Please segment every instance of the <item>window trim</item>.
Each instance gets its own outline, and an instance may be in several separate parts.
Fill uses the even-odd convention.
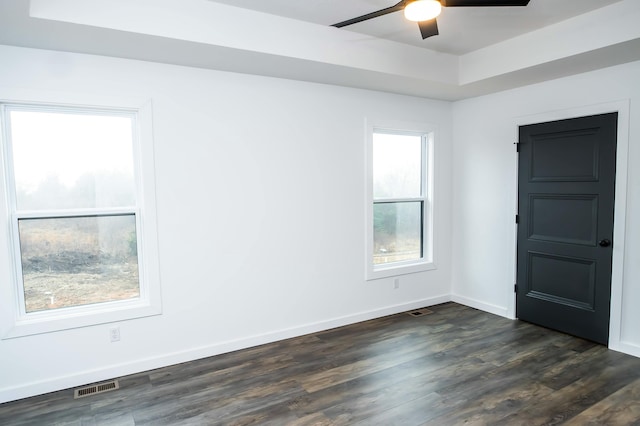
[[[88,103],[85,96],[66,95],[61,103],[59,93],[55,102],[42,98],[36,99],[21,92],[13,96],[0,99],[1,148],[0,153],[0,181],[5,197],[0,197],[0,219],[9,226],[0,227],[0,236],[8,240],[6,257],[0,262],[9,266],[8,283],[3,284],[5,276],[0,276],[0,297],[13,301],[0,315],[0,340],[126,320],[162,314],[159,273],[153,144],[152,133],[152,106],[150,101],[138,99],[93,99]],[[27,313],[24,303],[24,296],[21,292],[22,270],[17,226],[19,219],[26,218],[44,217],[47,211],[16,211],[15,185],[9,146],[9,134],[8,111],[17,108],[38,111],[44,111],[131,116],[133,123],[133,156],[136,191],[136,205],[117,208],[56,210],[56,215],[65,217],[122,214],[135,214],[140,293],[138,298]],[[0,256],[2,256],[4,248],[0,248]]]
[[[365,269],[365,277],[367,281],[426,271],[436,269],[434,261],[434,228],[433,224],[434,214],[434,147],[437,134],[437,128],[431,124],[400,121],[378,120],[366,120],[366,201],[365,206],[366,210],[365,231],[366,238]],[[423,154],[421,161],[422,168],[421,197],[378,199],[373,198],[373,137],[374,133],[414,135],[421,135]],[[373,264],[374,240],[373,206],[382,202],[422,202],[423,213],[422,222],[422,258],[414,260],[408,260],[380,265]]]

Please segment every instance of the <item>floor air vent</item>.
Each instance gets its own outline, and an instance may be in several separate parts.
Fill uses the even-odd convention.
[[[433,312],[428,309],[424,308],[423,308],[421,309],[420,309],[409,312],[409,315],[416,317],[419,316],[427,315],[433,313]]]
[[[77,399],[98,394],[107,392],[119,389],[119,384],[117,380],[112,380],[107,382],[91,385],[76,389],[74,392],[74,399]]]

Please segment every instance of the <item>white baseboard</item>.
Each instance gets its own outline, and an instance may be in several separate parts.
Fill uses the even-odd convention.
[[[640,345],[632,344],[621,341],[614,344],[611,341],[609,348],[616,351],[620,352],[640,358]]]
[[[59,377],[38,382],[33,382],[16,387],[0,389],[0,403],[11,401],[102,381],[208,357],[299,336],[369,320],[451,301],[451,297],[448,294],[403,304],[394,305],[383,308],[290,328],[254,336],[204,346],[120,364],[108,366],[104,368],[81,372],[70,376]]]
[[[2,403],[106,380],[182,363],[295,337],[369,320],[451,301],[503,317],[509,318],[507,308],[494,305],[458,295],[443,295],[408,303],[389,306],[379,309],[336,318],[324,321],[308,324],[254,336],[204,346],[120,364],[112,365],[104,368],[86,371],[69,376],[59,377],[37,382],[33,382],[16,387],[0,389],[0,403]],[[624,342],[617,342],[609,348],[633,356],[640,357],[640,346]]]
[[[458,295],[452,294],[450,300],[457,303],[477,309],[490,313],[503,317],[513,319],[508,316],[508,308],[504,307],[497,306],[473,299]]]

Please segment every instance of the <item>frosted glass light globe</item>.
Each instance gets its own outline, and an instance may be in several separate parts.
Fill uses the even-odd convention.
[[[441,12],[441,5],[439,1],[435,0],[418,0],[410,3],[405,7],[404,12],[405,18],[411,21],[417,22],[430,20],[436,18]]]

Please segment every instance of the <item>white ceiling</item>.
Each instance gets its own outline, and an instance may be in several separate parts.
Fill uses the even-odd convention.
[[[531,0],[527,7],[465,7],[443,8],[442,14],[437,18],[440,32],[438,36],[422,40],[417,24],[407,21],[400,11],[347,27],[342,29],[372,36],[395,41],[441,52],[461,55],[544,27],[620,1],[621,0]],[[215,2],[322,25],[330,25],[395,5],[399,0],[210,0]]]
[[[463,99],[633,61],[640,60],[640,0],[531,0],[527,7],[446,8],[438,20],[441,35],[422,41],[415,23],[406,22],[400,12],[341,29],[333,28],[331,24],[393,5],[393,0],[0,0],[0,44],[23,47],[101,55],[337,85],[445,100]]]

